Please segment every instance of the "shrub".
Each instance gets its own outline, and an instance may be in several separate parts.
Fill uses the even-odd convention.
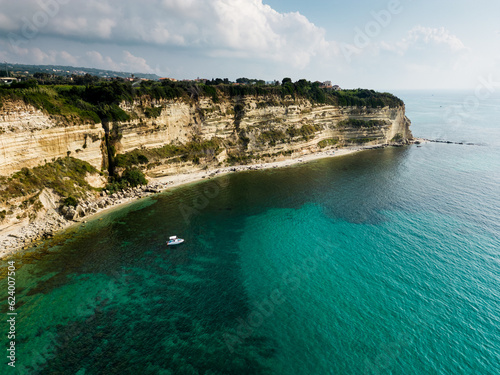
[[[291,138],[294,138],[300,135],[301,133],[300,129],[293,127],[295,126],[290,126],[286,131],[287,135]]]
[[[163,107],[148,107],[144,109],[145,116],[148,118],[156,118],[160,116],[162,111]]]
[[[135,187],[141,185],[146,185],[147,183],[145,176],[141,170],[137,168],[132,168],[134,169],[129,169],[125,170],[122,175],[121,180],[125,182],[132,187]]]
[[[304,140],[306,140],[310,139],[313,134],[317,131],[321,129],[322,128],[318,125],[314,125],[304,124],[300,129],[300,134]]]
[[[282,143],[284,142],[286,137],[284,132],[280,130],[273,129],[273,130],[264,131],[259,135],[258,140],[263,143],[268,144],[271,146],[275,146],[278,143]]]
[[[202,87],[205,95],[211,97],[211,98],[214,103],[218,103],[219,101],[219,100],[216,88],[212,86],[208,85],[203,85]]]
[[[338,138],[330,138],[328,139],[323,140],[317,143],[320,148],[324,148],[324,147],[338,144],[339,140]]]
[[[369,120],[355,119],[351,118],[349,119],[343,120],[338,123],[337,127],[342,128],[368,128],[381,127],[386,125],[386,122],[383,120]]]
[[[371,142],[376,140],[376,138],[350,138],[346,140],[348,141],[346,142],[356,144],[362,144]]]
[[[391,142],[398,142],[402,140],[403,139],[403,135],[401,133],[397,133],[391,140]]]
[[[72,206],[76,207],[78,204],[78,200],[72,196],[68,196],[70,197],[65,198],[63,202],[64,205],[67,206]]]
[[[250,152],[250,154],[242,153],[230,153],[227,158],[227,162],[229,165],[246,164],[247,164],[253,160],[253,156]]]

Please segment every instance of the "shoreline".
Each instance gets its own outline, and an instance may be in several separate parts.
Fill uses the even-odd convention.
[[[104,195],[88,205],[89,211],[83,216],[76,219],[66,219],[53,209],[49,209],[41,220],[30,223],[20,222],[0,230],[0,259],[4,259],[21,251],[31,248],[35,242],[48,239],[53,235],[76,225],[84,223],[110,211],[121,207],[141,199],[170,189],[235,172],[283,168],[316,160],[353,154],[362,151],[390,147],[386,144],[365,146],[354,146],[346,148],[326,150],[266,163],[257,163],[246,165],[229,166],[196,171],[188,173],[150,178],[148,185],[136,188],[132,188],[120,193],[115,193],[110,196]],[[423,143],[429,141],[421,138],[414,138],[410,144]]]

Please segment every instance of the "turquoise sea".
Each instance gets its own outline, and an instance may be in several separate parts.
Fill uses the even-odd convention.
[[[490,97],[474,100],[474,93],[445,91],[395,92],[405,101],[414,136],[470,143],[474,145],[433,143],[369,151],[281,169],[237,173],[183,187],[132,204],[67,231],[41,246],[27,258],[16,257],[16,369],[9,368],[5,355],[0,367],[0,374],[198,374],[202,375],[231,374],[407,374],[500,374],[500,95],[493,93]],[[1,311],[7,321],[7,282],[4,274],[0,283]],[[182,246],[167,249],[165,242],[173,233],[187,240]],[[8,325],[5,321],[1,337],[6,349]]]

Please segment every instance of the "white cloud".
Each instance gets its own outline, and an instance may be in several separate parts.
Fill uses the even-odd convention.
[[[33,49],[29,49],[27,53],[33,57],[37,63],[38,64],[50,64],[54,63],[55,59],[55,54],[52,52],[47,53],[38,48],[31,48]]]
[[[21,2],[3,2],[3,14],[10,14],[11,23],[0,23],[0,32],[12,31],[13,25],[18,25],[17,34],[23,38],[23,26],[26,21],[34,26],[36,33],[25,41],[30,42],[44,36],[87,42],[120,44],[124,46],[147,45],[166,47],[177,46],[193,49],[208,56],[218,56],[223,55],[238,58],[258,58],[266,60],[285,62],[299,68],[306,67],[314,56],[323,55],[334,49],[334,45],[326,41],[324,29],[317,27],[300,13],[279,13],[259,0],[144,0],[140,2],[133,0],[95,0],[64,2],[60,0],[25,0]],[[37,25],[35,21],[39,15],[44,13],[48,21]],[[52,4],[52,7],[40,7],[41,3]]]
[[[54,32],[63,36],[70,36],[79,35],[80,31],[88,28],[88,23],[86,18],[82,17],[68,17],[70,16],[64,17],[62,16],[57,19],[57,25],[54,26],[55,28]]]
[[[91,51],[87,51],[82,59],[84,63],[103,69],[108,69],[120,71],[125,71],[146,73],[150,73],[156,71],[156,69],[152,69],[146,59],[134,55],[129,51],[123,50],[120,58],[120,62],[117,62],[109,56],[104,56],[98,51],[93,50]]]
[[[2,29],[6,31],[12,31],[16,30],[17,25],[12,19],[12,18],[7,15],[3,13],[0,13],[0,25],[2,25]]]
[[[50,64],[54,63],[57,53],[53,51],[45,52],[38,47],[30,48],[26,48],[15,46],[8,45],[7,51],[10,51],[5,53],[6,60],[11,60],[13,55],[14,55],[23,60],[29,59],[30,62],[36,64]]]
[[[117,63],[109,56],[104,56],[98,51],[93,50],[91,51],[87,51],[85,55],[85,59],[89,64],[89,65],[94,67],[103,69],[120,70],[121,66]]]
[[[276,61],[285,61],[298,68],[303,68],[308,65],[311,59],[316,55],[327,54],[330,43],[326,41],[324,30],[315,26],[299,13],[280,13],[265,5],[259,0],[218,0],[215,7],[216,15],[216,35],[212,38],[216,47],[211,54],[215,56],[229,56],[233,55],[239,57],[269,59]]]
[[[124,62],[125,70],[136,72],[146,72],[148,73],[153,71],[153,69],[148,65],[146,60],[143,58],[135,56],[131,53],[128,51],[123,51],[124,58]]]
[[[78,58],[66,51],[61,51],[59,54],[61,58],[65,63],[66,64],[75,66],[78,65]]]
[[[433,44],[446,47],[453,51],[459,51],[465,49],[463,42],[456,36],[452,34],[447,30],[444,27],[436,28],[417,26],[410,31],[407,39],[408,43],[414,45],[420,43],[429,44]]]
[[[107,39],[111,38],[113,30],[116,26],[117,25],[117,21],[109,18],[100,19],[96,26],[96,31],[98,36],[103,39]]]
[[[410,50],[431,50],[437,48],[444,52],[449,51],[454,52],[458,52],[466,50],[464,43],[455,35],[451,34],[451,32],[443,27],[437,28],[424,27],[419,25],[411,29],[403,39],[394,43],[382,42],[377,45],[382,50],[391,51],[403,54]]]

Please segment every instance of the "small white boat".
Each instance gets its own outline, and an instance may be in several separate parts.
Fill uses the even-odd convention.
[[[179,238],[176,236],[171,236],[170,235],[169,240],[167,243],[168,246],[171,246],[180,244],[184,242],[184,239]]]

